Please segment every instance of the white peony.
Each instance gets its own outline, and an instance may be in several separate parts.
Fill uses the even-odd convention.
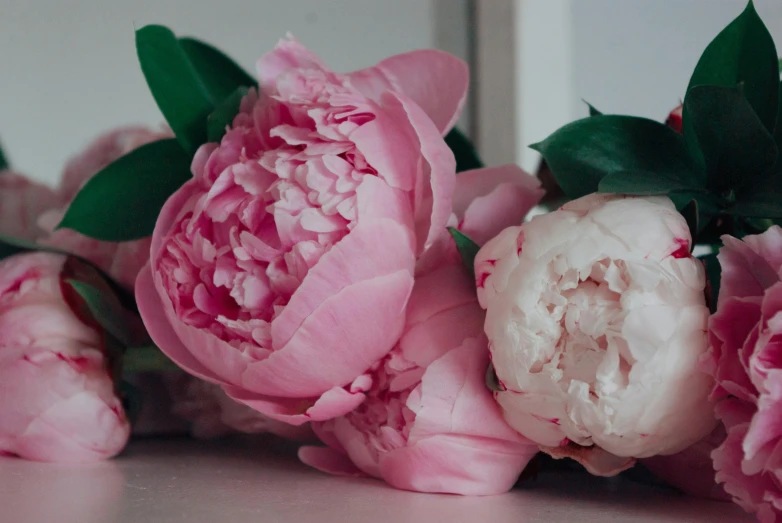
[[[636,458],[679,452],[709,433],[716,424],[708,397],[713,384],[711,378],[698,370],[698,358],[706,351],[708,310],[704,299],[705,273],[701,262],[690,256],[690,234],[685,221],[667,197],[627,197],[595,193],[567,204],[560,210],[536,217],[522,226],[508,228],[481,249],[475,261],[479,301],[487,313],[485,324],[498,385],[495,395],[509,424],[554,457],[573,457],[595,474],[612,475],[632,465]]]

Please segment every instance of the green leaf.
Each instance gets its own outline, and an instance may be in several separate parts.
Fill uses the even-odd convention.
[[[6,157],[2,148],[1,146],[0,148],[0,171],[5,170],[9,168],[9,163]]]
[[[778,104],[777,111],[776,121],[774,129],[774,138],[776,143],[779,150],[782,150],[782,83],[780,83],[779,90]]]
[[[200,77],[204,86],[214,102],[222,100],[230,96],[240,87],[248,88],[257,86],[257,81],[234,61],[216,48],[195,38],[184,37],[179,39],[179,43]]]
[[[60,252],[55,249],[38,245],[38,244],[17,238],[9,237],[11,236],[0,235],[0,260],[20,253],[43,250],[41,251]]]
[[[70,286],[85,302],[92,316],[100,326],[126,347],[142,343],[148,338],[140,319],[122,306],[120,301],[106,285],[101,289],[88,282],[71,279],[67,279],[63,282]]]
[[[239,111],[242,99],[248,93],[249,89],[245,87],[239,87],[225,99],[222,103],[218,105],[213,113],[209,115],[207,122],[207,133],[209,142],[219,142],[226,132],[226,128],[232,124],[234,119]]]
[[[691,78],[687,90],[687,97],[692,88],[698,85],[714,85],[732,87],[740,83],[745,83],[745,94],[750,105],[768,130],[773,130],[776,117],[779,80],[779,63],[773,39],[750,1],[745,10],[721,32],[708,46],[700,58]],[[683,114],[683,130],[688,147],[695,158],[700,158],[696,140],[685,98],[685,108]]]
[[[124,352],[123,363],[123,373],[153,372],[168,371],[175,371],[180,369],[166,355],[162,353],[158,347],[154,345],[148,345],[140,347],[131,347]]]
[[[620,171],[609,174],[600,180],[598,188],[601,193],[614,193],[634,195],[660,195],[684,191],[695,192],[702,191],[697,187],[693,187],[691,181],[681,180],[678,173],[665,171],[651,172],[638,170]]]
[[[91,178],[75,197],[57,228],[69,228],[93,238],[105,241],[128,241],[151,235],[160,210],[170,195],[191,177],[190,170],[191,158],[180,146],[175,139],[165,139],[144,145],[120,158]]]
[[[480,248],[476,243],[457,229],[449,226],[448,230],[454,240],[464,265],[468,270],[470,274],[474,276],[474,260]]]
[[[586,105],[588,106],[589,112],[589,116],[598,116],[603,114],[602,112],[597,109],[588,102],[584,100],[583,100]]]
[[[698,203],[696,199],[692,199],[680,212],[686,221],[689,229],[692,241],[691,244],[691,251],[696,243],[696,238],[698,237],[699,227],[699,214]]]
[[[136,31],[136,49],[140,64],[150,90],[157,104],[183,148],[193,154],[200,145],[207,141],[206,123],[208,115],[213,111],[215,103],[219,101],[209,91],[174,33],[165,27],[157,25],[148,25]]]
[[[708,284],[708,288],[707,299],[712,313],[716,312],[717,305],[720,287],[721,275],[721,267],[716,253],[712,253],[699,258],[703,261],[705,267]]]
[[[480,168],[484,166],[473,144],[462,132],[454,128],[445,136],[445,141],[454,154],[456,161],[456,172],[458,173],[473,169]]]
[[[570,198],[577,198],[597,191],[601,180],[609,174],[633,171],[652,173],[666,173],[690,187],[701,187],[701,177],[693,165],[687,152],[682,136],[661,123],[644,118],[616,115],[598,115],[579,120],[562,127],[543,141],[530,147],[542,153],[558,183]]]
[[[692,87],[685,101],[694,133],[704,157],[707,174],[707,186],[714,191],[736,190],[745,185],[750,185],[765,176],[776,161],[778,152],[775,142],[749,104],[740,87],[726,87],[710,85]]]

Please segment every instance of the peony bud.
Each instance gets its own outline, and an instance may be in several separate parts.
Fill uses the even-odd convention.
[[[122,450],[129,436],[130,428],[120,401],[115,395],[101,333],[80,320],[63,295],[63,269],[66,257],[48,253],[31,253],[7,258],[0,263],[0,452],[40,461],[85,462],[108,458]]]

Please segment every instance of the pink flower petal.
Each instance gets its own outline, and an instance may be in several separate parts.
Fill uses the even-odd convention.
[[[254,409],[270,418],[296,426],[312,421],[316,422],[329,420],[346,414],[353,410],[365,400],[363,392],[350,393],[340,386],[327,391],[317,398],[284,398],[269,396],[253,393],[241,388],[230,386],[224,388],[229,397]]]
[[[389,57],[373,67],[354,72],[348,75],[350,84],[372,100],[379,101],[383,92],[390,90],[406,96],[422,108],[428,117],[432,119],[439,130],[444,135],[452,128],[458,119],[465,102],[469,80],[469,70],[463,61],[445,52],[434,50],[419,50]]]
[[[286,38],[280,40],[273,50],[260,58],[256,64],[256,70],[261,86],[264,87],[275,82],[278,76],[290,70],[298,68],[328,70],[319,58],[296,40],[290,34]]]
[[[442,434],[423,439],[409,446],[386,453],[380,459],[380,469],[383,479],[396,488],[421,492],[448,493],[467,495],[494,495],[506,492],[514,485],[520,472],[538,451],[534,446],[523,446],[498,440],[494,446],[456,435]]]
[[[287,344],[262,361],[248,364],[241,381],[243,386],[258,393],[297,397],[315,396],[335,386],[343,386],[362,374],[390,350],[401,333],[404,321],[403,312],[413,285],[413,278],[405,269],[391,274],[363,281],[344,288],[325,300],[300,326]]]
[[[389,220],[380,220],[365,224],[359,224],[327,253],[319,261],[309,272],[298,289],[282,312],[272,323],[272,336],[275,349],[279,349],[286,345],[303,322],[327,299],[350,285],[401,270],[406,270],[412,273],[414,261],[410,239],[407,229]]]
[[[458,174],[454,198],[454,212],[460,219],[460,230],[481,246],[506,228],[520,224],[528,213],[540,200],[544,193],[537,179],[513,165],[473,170]]]
[[[415,224],[417,248],[419,254],[436,239],[447,222],[451,211],[451,197],[455,182],[455,158],[432,123],[417,105],[400,95],[384,94],[375,119],[363,125],[351,134],[350,138],[369,163],[378,171],[378,175],[393,187],[405,190],[415,190],[414,201]],[[425,162],[421,164],[419,155],[409,155],[410,150],[419,150]]]
[[[338,476],[363,477],[366,476],[350,460],[346,455],[327,447],[305,446],[298,449],[298,458],[305,464],[327,474]]]
[[[152,272],[148,263],[141,271],[136,282],[136,298],[139,311],[150,336],[157,346],[178,365],[191,374],[207,381],[215,383],[225,383],[218,376],[197,360],[182,342],[173,328],[164,308],[159,294],[154,282]]]
[[[614,476],[625,470],[631,468],[636,462],[635,458],[615,456],[596,446],[584,447],[571,442],[564,446],[548,447],[541,446],[540,450],[544,452],[555,459],[569,458],[575,460],[587,469],[593,475],[608,477]]]

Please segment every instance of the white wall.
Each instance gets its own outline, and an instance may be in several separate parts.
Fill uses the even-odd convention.
[[[455,0],[1,0],[0,19],[0,140],[13,165],[31,176],[52,183],[58,179],[63,162],[100,131],[125,123],[156,124],[162,120],[138,67],[134,49],[134,28],[150,23],[166,24],[179,34],[196,36],[222,48],[251,71],[255,61],[289,30],[336,70],[345,71],[367,66],[387,56],[413,49],[440,46],[463,56],[466,52],[466,1]]]
[[[701,53],[716,34],[745,8],[747,0],[517,0],[517,57],[519,81],[516,86],[519,123],[521,130],[517,144],[517,158],[522,165],[531,170],[537,163],[537,154],[526,146],[546,137],[552,131],[571,120],[587,115],[587,109],[581,100],[585,99],[604,112],[638,115],[663,120],[670,109],[680,102],[692,71]],[[778,49],[782,53],[782,3],[778,0],[755,0],[755,6],[776,39]]]

